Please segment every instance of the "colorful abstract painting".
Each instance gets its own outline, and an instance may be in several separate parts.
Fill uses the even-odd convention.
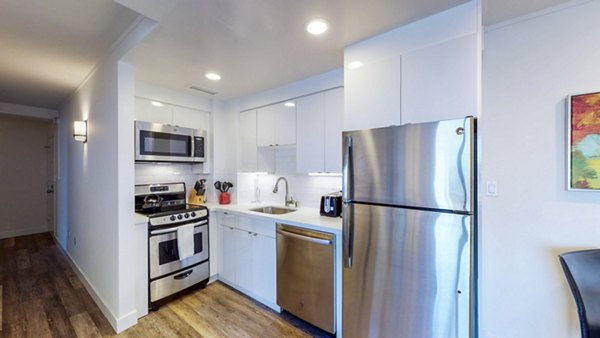
[[[570,96],[570,148],[569,165],[570,167],[569,188],[575,190],[596,190],[600,191],[600,92]]]

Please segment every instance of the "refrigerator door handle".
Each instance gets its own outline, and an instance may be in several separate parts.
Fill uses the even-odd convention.
[[[353,244],[354,240],[354,205],[352,204],[354,197],[354,169],[352,137],[348,135],[345,139],[345,149],[343,169],[343,180],[342,184],[343,196],[343,245],[344,265],[347,269],[352,267]]]

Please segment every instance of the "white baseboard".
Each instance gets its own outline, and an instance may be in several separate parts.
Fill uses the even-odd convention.
[[[34,228],[31,228],[19,229],[4,231],[0,232],[0,239],[16,237],[34,234],[42,233],[47,232],[49,231],[47,227],[38,227]]]
[[[119,318],[116,317],[103,300],[75,262],[67,251],[62,246],[59,242],[55,240],[57,246],[65,256],[67,260],[92,298],[117,334],[136,324],[138,318],[136,309]]]

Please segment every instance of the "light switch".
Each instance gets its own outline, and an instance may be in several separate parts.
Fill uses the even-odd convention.
[[[497,183],[496,181],[486,181],[486,196],[490,196],[494,197],[498,196]]]

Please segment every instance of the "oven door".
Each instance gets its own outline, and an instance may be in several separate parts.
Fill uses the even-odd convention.
[[[195,223],[194,234],[194,255],[185,259],[180,261],[179,257],[177,239],[177,227],[163,229],[151,230],[149,234],[149,265],[150,280],[204,261],[209,258],[208,237],[208,221],[204,220],[199,222]]]
[[[173,126],[147,122],[135,121],[135,131],[136,161],[155,161],[178,162],[194,162],[194,129]]]

